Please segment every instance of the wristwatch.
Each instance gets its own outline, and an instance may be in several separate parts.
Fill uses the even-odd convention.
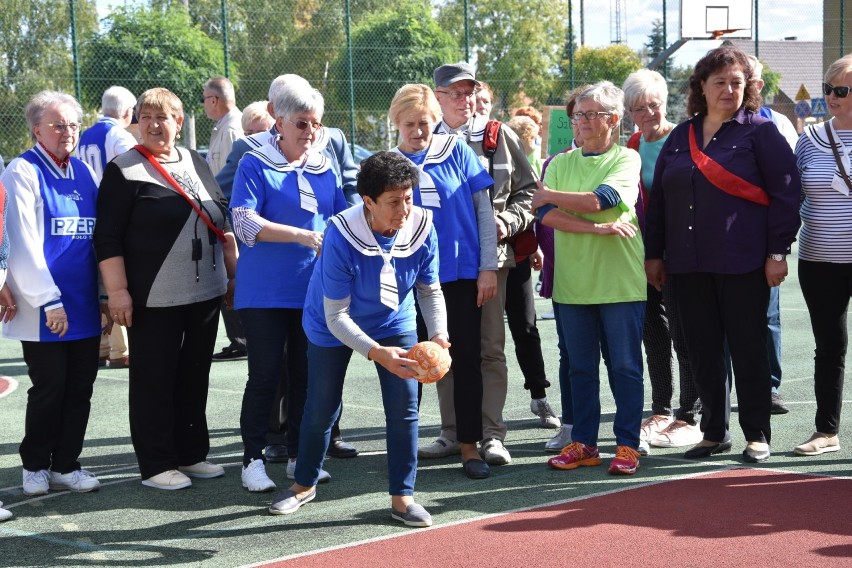
[[[781,262],[785,261],[787,255],[783,254],[768,254],[767,258],[777,262]]]

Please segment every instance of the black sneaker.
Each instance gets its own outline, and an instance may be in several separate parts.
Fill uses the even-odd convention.
[[[247,353],[245,346],[239,345],[230,345],[225,347],[218,353],[212,355],[212,360],[228,360],[246,357]]]
[[[789,412],[789,409],[779,393],[773,392],[771,395],[771,414],[776,415],[785,414]]]

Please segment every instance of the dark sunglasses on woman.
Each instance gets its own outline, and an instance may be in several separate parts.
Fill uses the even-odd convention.
[[[850,87],[848,86],[834,86],[828,83],[822,83],[822,89],[825,96],[829,95],[833,92],[839,98],[845,98],[849,95]]]

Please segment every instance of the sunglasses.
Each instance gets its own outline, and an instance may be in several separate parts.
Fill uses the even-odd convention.
[[[299,130],[306,130],[309,125],[311,126],[313,130],[318,130],[323,127],[323,124],[319,122],[311,122],[303,120],[299,120],[295,121],[287,120],[292,124]]]
[[[825,96],[829,95],[833,92],[837,98],[845,98],[849,95],[850,87],[848,86],[834,86],[828,83],[822,83],[822,89]]]

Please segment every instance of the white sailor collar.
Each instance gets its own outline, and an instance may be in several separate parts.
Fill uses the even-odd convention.
[[[823,153],[828,154],[833,156],[834,152],[831,144],[828,139],[828,135],[826,129],[831,128],[837,150],[842,164],[846,174],[852,173],[852,167],[850,167],[850,159],[849,155],[850,151],[844,144],[833,125],[834,118],[826,122],[810,125],[805,128],[804,132],[816,149]],[[840,173],[835,166],[831,187],[843,195],[849,195],[849,189],[843,179],[841,178]]]
[[[364,213],[365,206],[363,203],[351,207],[332,217],[330,221],[336,226],[343,236],[355,250],[366,256],[381,256],[388,253],[391,257],[403,258],[413,255],[424,243],[428,237],[432,224],[432,211],[414,205],[403,226],[397,233],[393,244],[389,252],[385,253],[379,246],[372,230],[369,226]]]
[[[272,136],[260,146],[253,149],[248,152],[256,157],[269,167],[282,172],[301,170],[305,173],[317,175],[322,173],[333,167],[330,160],[325,156],[312,148],[308,151],[306,159],[303,164],[290,163],[276,147],[276,142],[277,136]],[[270,133],[262,133],[267,135]]]
[[[448,159],[451,154],[453,149],[457,143],[457,136],[452,134],[433,134],[430,144],[423,162],[418,168],[422,171],[422,167],[428,164],[440,163]],[[395,147],[394,151],[406,157],[399,147]]]
[[[483,115],[478,114],[474,114],[467,123],[458,129],[451,129],[443,120],[439,123],[434,132],[436,134],[448,134],[463,137],[468,141],[482,141],[489,118]]]

